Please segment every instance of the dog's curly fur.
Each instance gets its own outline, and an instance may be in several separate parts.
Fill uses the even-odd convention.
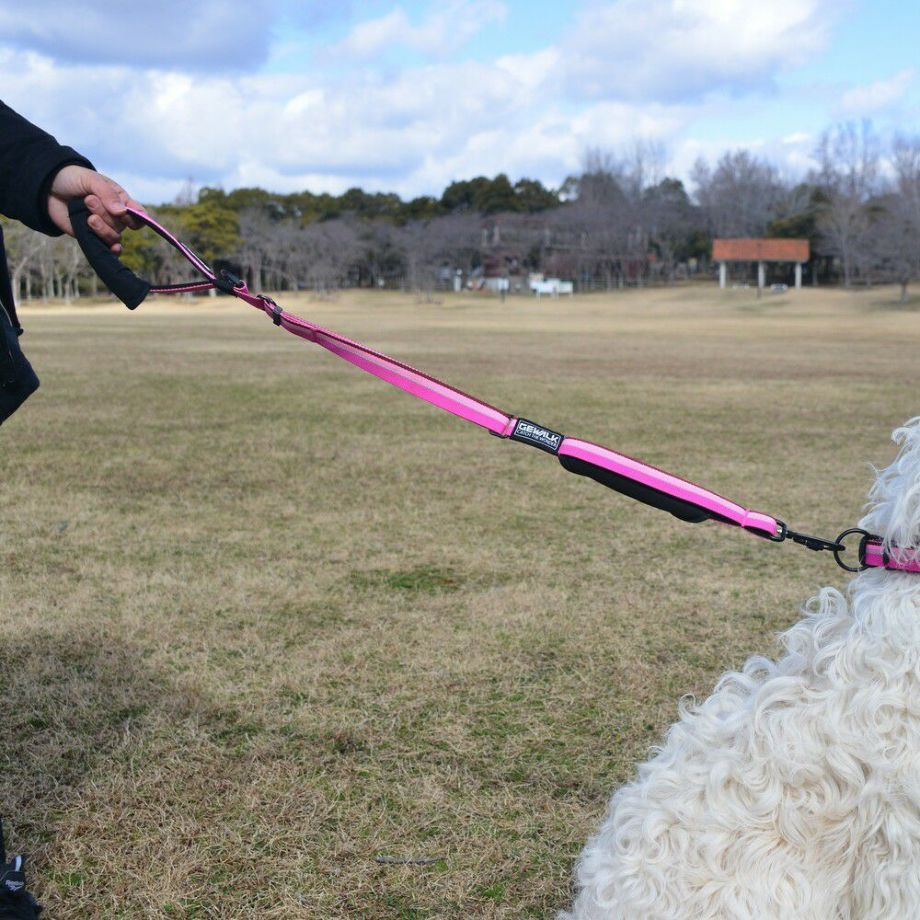
[[[805,606],[806,617],[780,637],[785,654],[777,661],[752,657],[740,672],[723,675],[710,698],[696,708],[684,706],[654,758],[639,768],[638,779],[615,792],[604,824],[582,852],[577,869],[577,899],[568,920],[764,920],[871,920],[920,917],[920,575],[875,569],[854,576],[845,595],[826,587]],[[920,547],[920,416],[893,433],[902,450],[892,465],[878,474],[869,496],[869,510],[859,525],[898,547]]]

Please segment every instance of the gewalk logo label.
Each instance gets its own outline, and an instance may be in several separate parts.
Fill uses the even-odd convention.
[[[510,437],[515,440],[526,443],[552,454],[557,454],[564,436],[560,433],[548,429],[529,420],[521,418],[517,422],[513,433]]]

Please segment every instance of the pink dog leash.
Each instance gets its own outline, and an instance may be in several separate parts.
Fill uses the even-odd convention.
[[[694,524],[711,520],[742,529],[772,542],[792,541],[815,551],[830,550],[840,566],[852,572],[872,566],[920,573],[920,560],[896,550],[885,551],[882,538],[851,528],[832,541],[792,531],[782,521],[767,514],[748,509],[712,491],[603,446],[567,436],[524,418],[513,416],[412,367],[286,311],[268,296],[250,293],[244,281],[225,271],[218,274],[190,249],[145,212],[129,208],[129,213],[180,252],[202,276],[203,280],[157,287],[142,279],[125,266],[88,227],[89,212],[81,200],[70,202],[70,214],[76,238],[97,275],[129,309],[134,309],[150,294],[199,293],[215,288],[236,297],[269,315],[276,326],[322,347],[367,372],[443,410],[482,427],[495,436],[527,444],[557,457],[566,470],[592,479],[616,491]],[[842,560],[847,536],[861,534],[856,567]]]

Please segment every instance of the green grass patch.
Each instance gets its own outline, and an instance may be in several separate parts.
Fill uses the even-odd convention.
[[[353,572],[350,577],[351,585],[359,590],[385,589],[391,591],[412,594],[431,594],[450,593],[458,591],[463,587],[466,578],[451,569],[444,569],[433,566],[419,566],[403,570],[377,570]]]

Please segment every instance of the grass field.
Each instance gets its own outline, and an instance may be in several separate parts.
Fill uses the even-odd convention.
[[[0,431],[0,671],[4,701],[0,808],[9,818],[13,847],[32,851],[34,886],[53,920],[68,918],[545,918],[567,903],[573,858],[601,817],[611,788],[627,779],[673,718],[682,694],[706,695],[720,672],[773,645],[817,586],[845,581],[832,561],[792,545],[776,546],[718,525],[690,526],[563,471],[548,455],[490,437],[277,330],[247,307],[221,302],[143,306],[134,316],[114,307],[24,309],[27,350],[43,379],[43,390]],[[891,460],[890,429],[920,411],[920,311],[898,308],[894,291],[791,293],[757,300],[753,292],[691,287],[552,301],[449,298],[439,305],[417,305],[410,296],[354,294],[323,302],[287,295],[284,306],[412,363],[496,404],[566,433],[605,443],[782,518],[798,529],[829,536],[856,523],[872,475],[867,463]]]

